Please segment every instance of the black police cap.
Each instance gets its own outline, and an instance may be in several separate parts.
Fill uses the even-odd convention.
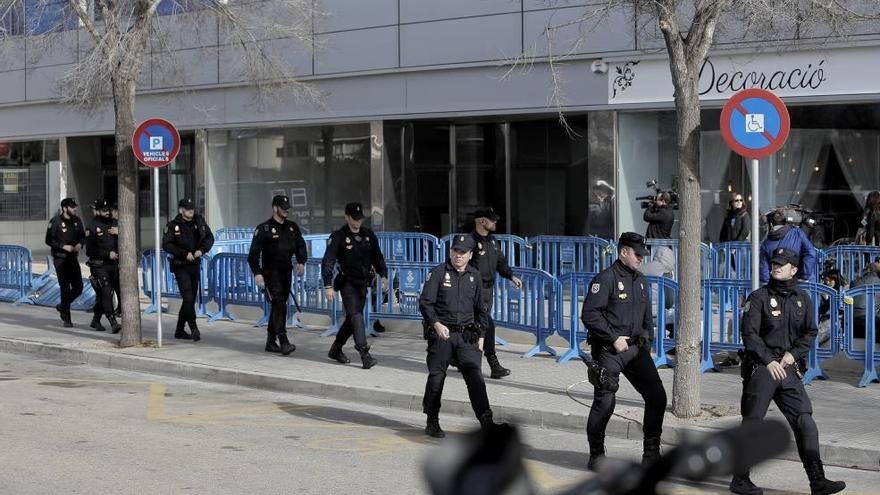
[[[189,198],[186,198],[179,200],[178,206],[187,210],[193,210],[195,205],[193,200]]]
[[[93,208],[97,210],[102,210],[111,208],[110,202],[105,199],[96,199],[93,204]]]
[[[496,213],[492,207],[481,207],[474,212],[474,218],[485,218],[489,219],[493,221],[497,221],[501,218],[499,214]]]
[[[621,247],[626,246],[634,249],[635,253],[640,256],[648,256],[651,252],[646,248],[645,239],[642,235],[632,232],[623,232],[618,241],[618,246]]]
[[[78,206],[78,205],[75,199],[70,197],[63,199],[59,205],[63,208],[67,207],[74,208]]]
[[[800,257],[798,253],[792,250],[784,248],[778,248],[773,251],[771,259],[771,264],[785,265],[790,264],[795,267],[799,266],[800,261]]]
[[[461,252],[468,252],[473,250],[475,246],[473,236],[469,235],[457,235],[453,237],[452,249]]]
[[[359,220],[364,218],[363,207],[361,203],[357,202],[351,202],[346,204],[345,209],[345,214],[349,216],[355,220]]]
[[[277,195],[273,197],[272,206],[277,206],[284,210],[289,210],[291,206],[288,196],[284,195]]]

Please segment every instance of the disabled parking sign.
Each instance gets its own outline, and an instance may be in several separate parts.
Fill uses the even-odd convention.
[[[176,158],[180,148],[180,137],[176,128],[167,120],[155,118],[146,120],[137,127],[132,136],[132,147],[134,155],[139,162],[149,167],[160,168],[166,166]]]
[[[754,88],[741,91],[732,96],[725,105],[721,114],[720,127],[723,138],[732,150],[746,158],[759,159],[771,155],[782,148],[789,134],[790,120],[786,106],[774,93],[762,89]]]

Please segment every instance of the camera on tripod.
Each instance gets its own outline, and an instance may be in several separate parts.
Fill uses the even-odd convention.
[[[641,201],[640,206],[642,209],[646,209],[655,205],[657,196],[663,193],[668,194],[669,198],[668,205],[676,210],[679,208],[679,193],[673,188],[666,190],[658,186],[658,182],[657,179],[652,179],[646,183],[646,188],[654,190],[654,194],[650,196],[643,196],[634,198],[637,201]]]

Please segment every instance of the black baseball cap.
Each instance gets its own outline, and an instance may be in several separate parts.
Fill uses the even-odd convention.
[[[70,197],[63,199],[60,204],[61,208],[69,207],[74,208],[78,207],[78,205],[75,199]]]
[[[618,246],[621,247],[625,246],[633,248],[636,254],[643,257],[648,256],[650,253],[646,246],[644,237],[642,235],[632,232],[623,232],[618,241]]]
[[[272,206],[277,206],[284,210],[289,210],[291,207],[289,197],[285,195],[275,195],[272,200]]]
[[[96,199],[93,204],[93,208],[97,210],[103,210],[107,209],[108,211],[111,207],[110,202],[105,199]]]
[[[457,235],[453,237],[452,249],[461,252],[468,252],[473,250],[475,246],[473,236],[469,235]]]
[[[493,221],[497,221],[501,218],[499,214],[496,213],[492,207],[482,207],[475,210],[474,214],[474,218],[487,218]]]
[[[193,200],[190,198],[184,198],[179,201],[178,206],[187,210],[193,210],[195,206]]]
[[[792,250],[784,248],[776,248],[773,252],[770,262],[773,264],[783,265],[790,264],[795,267],[799,266],[800,261],[800,257],[798,253]]]
[[[346,204],[345,209],[345,214],[349,216],[355,220],[359,220],[364,218],[363,208],[361,203],[357,202],[351,202]]]

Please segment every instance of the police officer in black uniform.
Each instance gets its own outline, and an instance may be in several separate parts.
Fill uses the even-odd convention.
[[[660,441],[667,396],[650,353],[654,327],[650,298],[650,288],[639,270],[643,258],[649,254],[643,236],[630,232],[621,234],[618,243],[618,260],[610,267],[601,272],[591,281],[589,291],[583,305],[581,319],[587,329],[592,358],[600,373],[590,372],[590,380],[594,387],[594,398],[588,420],[587,430],[590,453],[588,468],[594,470],[605,453],[605,430],[615,408],[615,394],[619,387],[619,374],[623,374],[640,394],[645,402],[643,426],[644,435],[643,464],[648,464],[660,457]]]
[[[353,202],[345,205],[345,215],[346,225],[331,234],[328,246],[323,257],[321,271],[325,289],[325,296],[329,303],[333,299],[335,290],[340,292],[345,310],[346,317],[327,356],[343,364],[351,362],[341,350],[353,333],[355,341],[355,349],[360,353],[363,369],[369,369],[378,363],[370,354],[370,347],[367,343],[363,313],[367,297],[367,290],[371,283],[374,270],[381,277],[383,293],[388,290],[387,269],[377,238],[371,229],[362,226],[364,215],[361,203]],[[332,272],[338,262],[339,270],[334,281]]]
[[[496,214],[491,207],[485,207],[477,210],[474,214],[474,229],[472,233],[475,243],[475,248],[470,263],[480,272],[483,285],[482,290],[483,301],[488,313],[488,326],[485,332],[483,351],[491,370],[490,378],[497,379],[510,375],[510,370],[502,366],[499,361],[495,349],[495,323],[491,316],[491,311],[494,300],[494,292],[496,273],[509,280],[520,290],[522,286],[522,281],[514,275],[500,245],[492,235],[496,230],[500,215]]]
[[[419,303],[424,320],[425,337],[428,341],[427,356],[428,377],[422,407],[427,417],[426,434],[436,438],[443,438],[446,434],[440,427],[438,418],[446,372],[450,362],[457,362],[466,384],[472,407],[483,429],[488,429],[494,426],[484,380],[481,371],[481,354],[485,329],[488,325],[488,317],[482,294],[482,285],[479,271],[469,264],[475,244],[472,235],[455,235],[448,261],[433,268],[424,284]]]
[[[90,281],[95,289],[96,301],[91,328],[100,331],[105,331],[100,322],[102,316],[106,316],[114,335],[122,329],[114,313],[114,293],[118,296],[119,279],[118,264],[118,225],[111,215],[111,207],[108,201],[100,199],[95,201],[96,214],[92,227],[86,231],[86,250],[88,257],[87,265],[91,268]]]
[[[175,276],[182,299],[174,337],[178,339],[200,341],[200,333],[196,323],[195,305],[199,292],[201,257],[212,248],[214,241],[213,233],[202,216],[195,213],[195,206],[192,199],[184,198],[179,201],[179,214],[167,223],[163,239],[163,250],[171,255],[171,268]],[[188,334],[184,328],[187,323],[192,333]]]
[[[287,356],[297,348],[289,340],[286,333],[287,307],[291,290],[293,263],[291,258],[296,257],[297,276],[303,275],[308,256],[306,244],[299,227],[296,223],[287,219],[291,205],[288,196],[276,195],[272,199],[273,217],[256,227],[248,256],[248,262],[251,270],[254,274],[257,286],[265,290],[271,306],[267,332],[266,352],[280,353]]]
[[[774,401],[787,420],[795,435],[798,452],[810,482],[812,495],[838,493],[846,487],[845,482],[826,480],[819,450],[818,430],[812,415],[812,406],[802,382],[807,357],[818,332],[817,325],[813,315],[813,304],[808,294],[798,288],[796,279],[800,258],[797,252],[782,247],[774,251],[771,260],[771,279],[768,284],[752,293],[744,305],[740,329],[745,349],[741,370],[743,378],[743,394],[741,400],[743,423],[762,420],[767,412],[770,401]],[[749,471],[734,474],[729,489],[736,494],[759,495],[764,492],[749,479]]]
[[[68,328],[73,327],[70,311],[71,303],[79,297],[83,289],[82,278],[78,256],[85,238],[85,228],[77,215],[77,204],[74,198],[64,198],[60,204],[60,212],[51,219],[45,237],[45,242],[51,249],[52,258],[61,292],[61,302],[56,307],[60,314],[64,327]]]

